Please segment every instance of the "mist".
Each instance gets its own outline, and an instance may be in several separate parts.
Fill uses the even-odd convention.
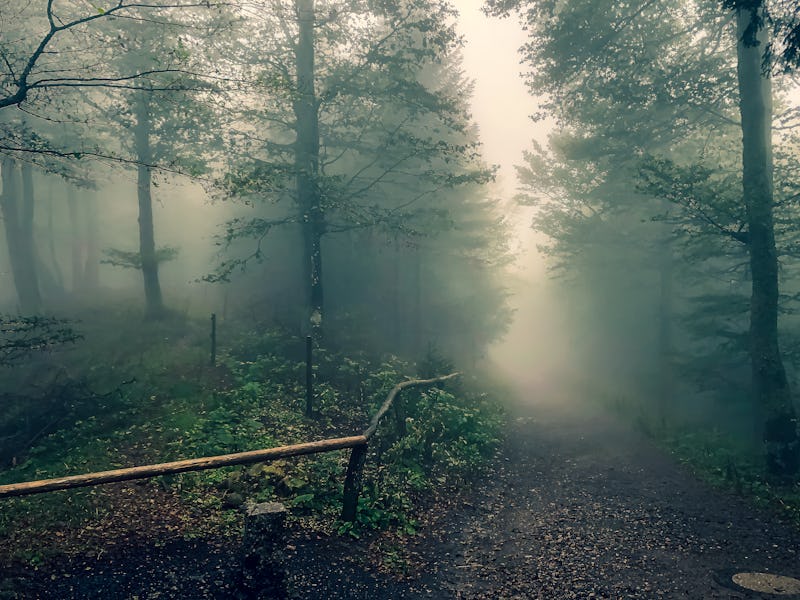
[[[800,508],[798,257],[798,18],[792,4],[773,1],[648,3],[564,0],[276,0],[210,1],[60,0],[44,3],[0,2],[0,596],[15,598],[714,598],[734,594],[800,594],[796,557]]]

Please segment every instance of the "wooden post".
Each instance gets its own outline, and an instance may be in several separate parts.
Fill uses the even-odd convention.
[[[247,598],[280,600],[288,597],[287,586],[287,575],[285,547],[286,543],[285,524],[288,510],[282,503],[268,502],[250,506],[246,512],[242,545],[242,586]]]
[[[347,469],[344,486],[343,505],[341,519],[347,522],[354,522],[356,518],[358,501],[362,485],[363,473],[367,450],[367,444],[357,446],[353,447]]]
[[[365,381],[365,369],[363,365],[359,364],[358,369],[358,406],[365,406],[365,389],[364,385]]]
[[[305,413],[308,418],[312,417],[313,413],[313,366],[312,359],[313,343],[312,338],[309,334],[306,338],[306,402]]]
[[[211,344],[210,365],[215,368],[216,364],[216,314],[212,312],[211,319]]]
[[[399,392],[394,401],[394,407],[396,423],[396,432],[399,438],[406,435],[406,416],[405,403],[401,395]]]

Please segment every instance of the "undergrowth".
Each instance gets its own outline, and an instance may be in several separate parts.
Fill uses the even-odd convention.
[[[601,398],[602,404],[627,420],[700,478],[714,486],[745,497],[757,505],[777,510],[800,527],[800,482],[789,484],[772,482],[765,472],[763,457],[758,450],[758,445],[736,433],[725,430],[721,427],[696,422],[679,424],[673,420],[657,418],[648,407],[627,397],[616,396]]]
[[[125,353],[113,339],[96,339],[58,359],[89,388],[115,391],[97,395],[94,406],[65,407],[58,429],[4,459],[11,462],[0,474],[2,484],[195,457],[231,453],[360,433],[392,387],[408,377],[438,375],[453,368],[433,351],[416,365],[394,356],[379,357],[315,349],[315,411],[312,419],[304,416],[305,367],[302,340],[277,331],[243,330],[227,336],[233,342],[219,353],[217,366],[207,365],[207,335],[200,323],[187,322],[141,340],[142,332],[121,332],[119,336],[136,338]],[[378,528],[408,534],[416,531],[415,506],[436,492],[462,484],[481,468],[498,443],[503,417],[497,401],[458,382],[402,393],[402,413],[388,415],[370,447],[356,524],[339,522],[345,467],[350,452],[342,451],[253,465],[166,476],[141,484],[143,495],[176,495],[193,517],[182,525],[183,536],[236,534],[241,525],[241,508],[250,502],[282,501],[303,526],[358,536]],[[100,487],[5,500],[0,516],[0,534],[9,542],[2,554],[33,562],[71,532],[83,530],[115,510],[115,489]]]

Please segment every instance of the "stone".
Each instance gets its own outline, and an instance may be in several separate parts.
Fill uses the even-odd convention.
[[[286,527],[287,509],[283,504],[275,502],[267,502],[248,506],[246,511],[242,547],[242,566],[241,589],[245,598],[261,600],[271,599],[282,600],[288,598],[286,560]]]

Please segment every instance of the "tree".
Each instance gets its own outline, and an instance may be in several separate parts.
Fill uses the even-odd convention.
[[[476,153],[476,144],[457,137],[464,133],[464,112],[450,92],[422,82],[430,70],[458,46],[452,26],[446,23],[452,9],[444,2],[424,1],[390,4],[357,0],[329,3],[321,8],[309,0],[299,0],[295,3],[273,2],[261,30],[264,36],[255,70],[264,89],[263,104],[251,113],[260,125],[256,131],[241,130],[238,145],[247,149],[253,159],[233,165],[227,181],[229,189],[237,195],[291,203],[292,207],[272,217],[233,222],[227,232],[227,242],[246,235],[261,240],[270,228],[290,223],[300,226],[302,239],[301,272],[305,309],[304,328],[321,337],[324,308],[323,236],[372,227],[413,228],[412,213],[432,215],[430,210],[417,210],[424,200],[440,189],[488,179],[492,172],[467,160]],[[214,278],[223,278],[245,260],[226,261]]]
[[[718,34],[687,22],[685,5],[672,5],[666,10],[659,4],[628,5],[612,2],[578,2],[526,2],[525,21],[537,41],[523,50],[533,69],[528,78],[531,90],[546,97],[541,108],[559,121],[559,131],[551,136],[548,150],[537,147],[527,154],[520,170],[524,201],[539,206],[534,226],[552,239],[543,249],[551,256],[557,272],[591,295],[596,309],[608,311],[608,329],[600,327],[591,310],[585,330],[597,332],[597,342],[583,344],[592,363],[614,360],[614,364],[598,365],[598,373],[634,368],[646,386],[641,393],[660,396],[659,411],[664,416],[670,409],[675,336],[675,296],[685,293],[673,280],[683,275],[674,263],[681,258],[685,235],[706,235],[712,228],[702,213],[716,219],[725,213],[707,205],[668,203],[639,184],[643,165],[654,155],[665,155],[684,163],[709,153],[705,140],[711,135],[723,137],[729,128],[731,103],[726,94],[734,82],[720,67],[725,57],[709,50]],[[638,350],[636,359],[614,357],[634,344],[645,345],[652,353]],[[657,365],[658,375],[653,377],[645,360]],[[499,12],[509,8],[509,3],[493,3]],[[608,351],[611,344],[619,346],[620,352]],[[627,306],[627,315],[618,311],[617,306]],[[651,331],[641,323],[655,324]],[[661,381],[655,389],[650,382]]]
[[[200,70],[203,58],[202,52],[193,52],[199,41],[208,31],[210,19],[188,17],[180,12],[164,11],[156,29],[137,22],[107,32],[108,42],[127,49],[114,61],[119,73],[150,73],[147,77],[139,76],[129,89],[115,90],[97,103],[100,110],[109,120],[114,136],[122,142],[122,150],[130,156],[128,163],[136,166],[137,185],[139,252],[110,249],[105,262],[119,266],[136,268],[142,272],[145,298],[145,313],[148,318],[164,317],[165,309],[159,277],[159,263],[174,258],[178,250],[170,247],[156,248],[153,209],[153,177],[158,165],[167,165],[193,175],[198,175],[205,169],[205,162],[219,144],[215,115],[206,96],[212,88],[189,74],[192,68]],[[165,72],[171,73],[169,81],[161,80]]]
[[[710,4],[688,2],[671,5],[665,19],[660,4],[519,2],[499,0],[488,4],[499,15],[524,7],[526,22],[541,39],[526,48],[530,62],[538,67],[531,80],[551,96],[546,108],[555,111],[562,123],[570,125],[576,138],[603,144],[608,157],[600,159],[600,168],[586,173],[588,181],[637,181],[639,190],[659,202],[669,201],[670,210],[651,209],[649,217],[678,226],[676,232],[687,237],[682,247],[684,261],[701,259],[705,268],[721,275],[742,267],[735,255],[745,249],[753,290],[750,315],[749,341],[756,405],[764,409],[767,468],[774,474],[792,475],[797,467],[794,417],[777,339],[778,275],[772,208],[770,142],[771,100],[764,60],[762,2],[724,2],[726,8],[738,10],[738,33],[724,27],[725,13]],[[724,157],[726,142],[740,126],[744,137],[742,168],[733,178],[724,170],[732,153]],[[599,213],[577,212],[572,220],[600,223],[608,213],[605,203]],[[738,93],[733,75],[736,63],[727,41],[738,42]],[[609,173],[625,164],[633,166],[623,178]],[[730,193],[740,177],[745,200]],[[722,236],[721,243],[709,243],[711,233]],[[718,151],[708,141],[712,139],[722,142]],[[639,55],[657,51],[652,61]],[[732,310],[737,303],[732,294],[727,303]],[[576,239],[562,236],[569,248]],[[704,294],[704,302],[716,301],[711,294]],[[550,219],[550,224],[560,226],[564,221]],[[612,205],[625,206],[611,196]],[[733,114],[739,108],[741,123]],[[723,335],[720,329],[706,335]]]
[[[20,311],[26,314],[34,314],[40,311],[42,302],[37,274],[36,252],[33,236],[33,226],[34,208],[32,168],[30,163],[23,163],[21,169],[12,158],[5,156],[2,161],[2,169],[3,191],[0,195],[0,208],[2,212],[14,283],[17,291]]]
[[[96,71],[98,64],[89,57],[76,61],[73,52],[67,52],[71,46],[68,34],[83,35],[95,21],[107,20],[116,16],[130,16],[131,11],[143,10],[154,12],[168,9],[209,8],[213,2],[168,1],[139,2],[135,0],[106,0],[98,6],[87,2],[62,6],[54,0],[47,0],[44,8],[40,5],[4,11],[13,16],[9,24],[17,27],[25,25],[15,31],[32,30],[22,43],[6,35],[7,42],[0,44],[0,53],[3,59],[0,74],[0,109],[32,102],[41,98],[32,99],[32,95],[59,88],[82,88],[105,87],[128,89],[140,78],[161,73],[176,73],[174,69],[157,68],[147,71],[120,73]],[[2,148],[8,151],[14,148]]]
[[[84,117],[73,110],[76,104],[85,109],[84,101],[93,90],[126,90],[136,88],[148,77],[162,77],[157,83],[150,82],[150,87],[163,91],[181,89],[185,71],[173,66],[154,66],[149,69],[114,70],[115,60],[125,49],[115,44],[105,44],[97,34],[98,25],[122,18],[136,20],[143,15],[158,16],[171,9],[211,9],[212,2],[168,1],[142,2],[123,0],[110,0],[99,3],[65,3],[49,0],[45,3],[29,4],[4,10],[4,25],[11,28],[0,44],[0,107],[3,115],[0,125],[0,152],[4,157],[4,191],[2,205],[8,247],[21,310],[37,312],[42,306],[32,225],[34,212],[32,165],[71,177],[80,169],[54,159],[71,159],[92,156],[123,160],[112,151],[86,142],[65,145],[63,136],[42,135],[40,130],[52,129],[55,122],[81,126]],[[22,162],[22,185],[15,182],[16,161]],[[28,117],[20,119],[8,111],[14,106]],[[71,135],[72,140],[85,140],[91,136]]]
[[[767,32],[763,25],[765,8],[763,0],[746,2],[726,0],[722,4],[736,11],[737,29],[737,66],[742,137],[742,180],[744,204],[747,210],[748,240],[752,286],[750,329],[750,347],[754,391],[757,403],[764,412],[765,423],[763,431],[768,470],[775,475],[791,478],[800,472],[800,442],[797,431],[797,421],[778,341],[778,302],[779,298],[778,261],[775,240],[772,147],[772,91],[768,70],[763,68]]]
[[[307,280],[306,286],[311,330],[317,338],[321,337],[322,329],[323,307],[322,251],[321,244],[325,226],[325,217],[318,185],[319,175],[320,134],[319,129],[319,102],[316,94],[315,45],[314,31],[316,16],[314,0],[296,0],[298,30],[295,57],[296,96],[293,102],[296,132],[294,155],[295,160],[297,201],[303,233],[303,272]]]

